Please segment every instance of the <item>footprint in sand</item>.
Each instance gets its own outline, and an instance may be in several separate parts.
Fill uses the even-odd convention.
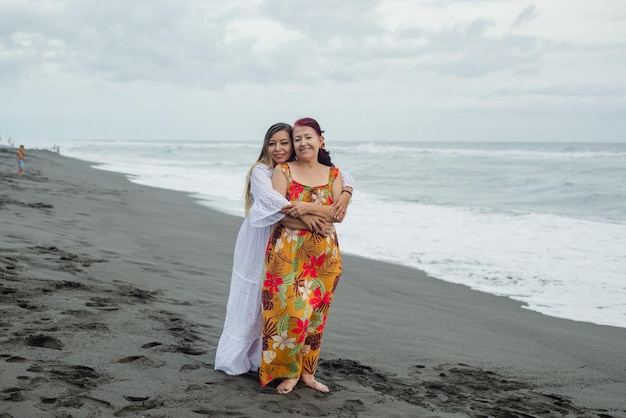
[[[31,373],[36,373],[40,375],[32,379],[29,386],[33,387],[50,381],[55,382],[62,382],[72,388],[87,389],[93,389],[102,381],[106,380],[107,377],[99,373],[91,367],[79,365],[69,365],[64,363],[54,362],[38,362],[28,367],[27,371]],[[51,387],[57,387],[56,385]]]
[[[0,296],[8,295],[10,294],[14,294],[18,291],[16,289],[8,287],[3,286],[5,285],[0,284]]]
[[[87,287],[82,283],[74,281],[64,280],[63,281],[54,283],[56,289],[60,290],[61,289],[86,289]]]
[[[189,355],[204,355],[207,351],[204,347],[208,346],[195,332],[196,325],[188,322],[172,313],[165,311],[161,311],[154,318],[167,326],[168,332],[178,340],[178,345],[170,346],[169,349],[174,352],[180,352]],[[201,342],[200,346],[194,345]]]
[[[118,417],[134,417],[139,416],[138,412],[148,411],[148,410],[160,407],[162,404],[161,402],[153,401],[144,401],[139,403],[130,405],[125,407],[118,411],[113,414],[113,416]]]
[[[77,317],[85,317],[94,315],[94,313],[90,311],[82,309],[78,310],[70,310],[62,311],[61,314],[64,315],[71,315]]]
[[[23,357],[15,355],[8,357],[5,361],[8,363],[22,363],[27,361],[27,359]]]
[[[25,401],[25,399],[22,393],[22,388],[12,387],[2,390],[0,397],[1,400],[6,401],[17,402],[21,402]],[[0,414],[0,418],[3,416],[1,415]]]
[[[17,302],[17,306],[24,309],[31,311],[42,311],[46,309],[47,308],[39,306],[33,305],[30,301],[26,300],[18,300]]]
[[[26,338],[25,343],[30,346],[46,348],[51,349],[62,350],[63,345],[61,341],[54,337],[40,334]]]
[[[95,323],[74,324],[67,327],[74,330],[77,329],[92,331],[108,332],[109,331],[109,327],[105,324],[101,323],[97,323],[93,322]]]
[[[118,310],[119,308],[110,298],[94,297],[90,298],[91,302],[86,302],[84,306],[93,307],[100,310]]]
[[[164,365],[164,362],[158,362],[147,357],[142,355],[136,356],[130,356],[122,358],[117,362],[123,364],[128,363],[136,366],[145,367],[160,367]]]
[[[146,349],[155,347],[163,344],[159,342],[151,342],[143,345],[140,347]]]
[[[142,396],[141,397],[137,396],[123,396],[127,401],[132,402],[144,402],[148,400],[150,398]]]
[[[140,289],[130,285],[118,285],[118,294],[123,297],[131,299],[134,302],[147,303],[153,300],[155,296],[160,292],[156,291],[151,291]],[[119,282],[118,280],[114,282]]]
[[[260,409],[264,410],[264,411],[277,414],[283,412],[283,408],[282,408],[280,403],[276,401],[269,401],[265,402],[260,403]]]
[[[367,408],[362,400],[358,399],[350,399],[345,401],[341,409],[342,412],[348,412],[356,414],[356,413],[365,411],[368,409]]]

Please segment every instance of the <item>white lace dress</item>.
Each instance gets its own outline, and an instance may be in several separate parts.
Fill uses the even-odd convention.
[[[253,203],[251,210],[240,228],[235,245],[232,274],[224,327],[217,346],[214,368],[230,375],[238,375],[258,370],[262,353],[262,340],[261,327],[262,323],[261,302],[262,275],[266,247],[274,224],[285,216],[278,211],[290,202],[274,190],[271,183],[273,169],[258,163],[253,169],[250,176],[251,192]],[[353,179],[348,172],[342,174],[345,186],[353,187]]]
[[[273,169],[258,163],[251,172],[250,181],[253,206],[240,228],[235,245],[232,274],[224,328],[216,349],[215,368],[231,375],[238,375],[253,370],[257,370],[260,363],[262,349],[261,344],[261,316],[260,301],[265,251],[273,225],[285,216],[278,210],[289,202],[272,188],[271,178]],[[250,225],[254,221],[256,226]]]

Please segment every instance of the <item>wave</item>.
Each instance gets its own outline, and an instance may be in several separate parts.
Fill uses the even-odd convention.
[[[403,158],[425,156],[489,158],[526,160],[556,160],[611,159],[626,158],[626,144],[582,144],[570,145],[556,144],[549,150],[545,150],[546,145],[542,144],[541,149],[532,150],[532,145],[527,144],[493,143],[488,143],[488,150],[485,144],[469,143],[411,143],[401,144],[371,143],[351,145],[345,145],[345,143],[334,143],[331,151],[355,153],[370,155],[391,155]]]
[[[356,180],[356,190],[345,222],[337,227],[344,252],[421,269],[440,279],[464,284],[472,288],[521,300],[528,308],[554,316],[626,327],[626,290],[621,283],[626,266],[626,223],[587,219],[610,210],[619,218],[620,196],[625,196],[623,182],[625,164],[613,159],[586,160],[584,164],[549,161],[547,157],[557,153],[625,155],[626,146],[564,145],[529,146],[477,144],[333,144],[333,158],[350,168]],[[180,143],[119,141],[105,144],[89,142],[71,145],[71,156],[103,164],[108,169],[132,175],[134,182],[191,193],[212,208],[231,214],[243,214],[243,191],[247,170],[258,154],[257,143],[191,142]],[[508,164],[514,155],[526,155],[522,164]],[[436,158],[417,158],[420,152],[436,152]]]

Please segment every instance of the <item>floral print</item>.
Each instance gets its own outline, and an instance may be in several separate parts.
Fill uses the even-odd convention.
[[[327,237],[304,230],[293,230],[278,224],[271,235],[266,252],[264,277],[262,294],[263,324],[263,353],[259,373],[263,387],[274,379],[297,378],[302,374],[314,374],[319,355],[323,332],[334,293],[342,271],[341,257],[336,232]],[[332,205],[332,184],[339,174],[338,168],[330,168],[329,180],[326,185],[313,187],[302,185],[293,180],[287,163],[279,167],[288,180],[288,189],[287,196],[290,201],[304,201],[324,205]]]

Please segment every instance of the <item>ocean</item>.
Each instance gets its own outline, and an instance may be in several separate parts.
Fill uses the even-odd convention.
[[[330,137],[327,142],[334,164],[353,175],[356,185],[346,220],[337,226],[342,252],[421,269],[436,278],[523,302],[525,308],[555,317],[626,328],[626,143],[386,143],[334,142]],[[99,168],[126,174],[131,181],[146,185],[188,192],[202,204],[223,212],[243,217],[243,195],[246,173],[259,154],[262,138],[255,142],[168,141],[58,141],[61,154],[92,162]],[[391,277],[384,279],[393,287]]]

